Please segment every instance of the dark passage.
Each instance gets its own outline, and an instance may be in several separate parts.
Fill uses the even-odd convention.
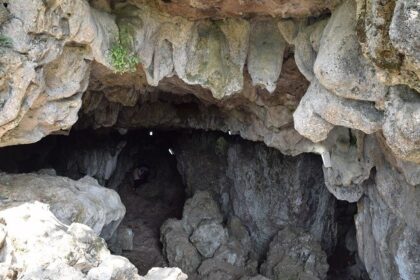
[[[173,153],[173,142],[176,138],[176,132],[154,131],[146,130],[132,131],[124,135],[113,131],[102,130],[98,131],[78,131],[67,136],[50,136],[34,144],[17,146],[0,149],[0,171],[11,173],[25,173],[38,171],[49,172],[54,169],[58,175],[79,179],[86,175],[90,175],[96,178],[100,184],[113,189],[118,192],[126,209],[126,215],[121,225],[132,228],[134,235],[134,250],[114,252],[126,256],[139,270],[139,274],[146,274],[151,267],[158,266],[168,266],[163,256],[159,239],[159,229],[163,222],[170,218],[181,218],[185,197],[185,188],[178,172],[175,155],[170,153],[169,148]],[[139,180],[133,173],[143,168],[147,168],[148,175]]]
[[[103,129],[99,130],[81,130],[73,132],[68,136],[48,136],[37,143],[4,148],[0,149],[0,171],[11,173],[23,173],[39,171],[79,179],[86,175],[96,178],[100,184],[118,191],[127,211],[122,225],[132,229],[134,235],[133,250],[122,250],[111,246],[115,253],[125,256],[138,268],[140,274],[144,274],[153,266],[169,266],[162,252],[160,240],[160,226],[169,218],[181,219],[185,200],[197,190],[203,189],[229,193],[236,210],[220,197],[220,204],[225,216],[224,224],[233,212],[237,215],[248,210],[235,204],[243,194],[234,192],[233,182],[237,181],[234,174],[246,171],[227,164],[227,158],[244,166],[250,166],[249,173],[236,176],[255,178],[255,190],[248,189],[247,192],[261,195],[260,200],[269,192],[277,192],[276,188],[285,183],[281,180],[272,181],[268,178],[288,177],[286,171],[277,170],[266,170],[273,166],[279,166],[277,152],[265,147],[260,143],[255,143],[221,133],[190,130],[173,130],[169,131],[147,130],[119,131]],[[358,258],[355,228],[353,218],[357,210],[356,204],[336,201],[330,205],[333,209],[332,223],[336,225],[336,236],[332,231],[323,244],[331,244],[323,249],[328,253],[328,279],[368,279]],[[319,174],[313,178],[323,178],[319,158],[314,155],[301,155],[318,167]],[[320,194],[310,192],[316,182],[308,182],[307,200],[312,202],[313,196]],[[291,185],[300,178],[285,178]],[[284,196],[292,196],[297,191],[290,189],[291,193]],[[285,158],[279,162],[294,162]],[[252,235],[253,228],[246,228]],[[237,147],[229,153],[229,147]],[[298,218],[296,224],[303,222]],[[244,190],[245,186],[240,185],[240,189]],[[260,188],[265,184],[272,185]],[[232,173],[227,177],[227,171]],[[182,182],[188,182],[188,187]],[[265,243],[270,244],[270,238]],[[263,225],[268,228],[272,225]]]

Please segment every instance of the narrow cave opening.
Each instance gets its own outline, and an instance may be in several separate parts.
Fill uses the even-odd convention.
[[[323,275],[330,279],[368,279],[357,256],[356,236],[353,218],[357,205],[336,200],[327,190],[324,183],[320,156],[305,154],[294,157],[284,156],[280,152],[261,143],[248,141],[228,133],[184,129],[179,130],[140,129],[136,130],[85,129],[71,132],[68,136],[58,135],[49,136],[34,144],[13,146],[0,149],[0,171],[11,173],[38,172],[42,174],[56,174],[77,180],[87,175],[96,178],[101,185],[116,190],[126,208],[126,215],[120,226],[133,232],[132,248],[127,248],[110,240],[108,245],[114,253],[125,256],[144,274],[153,266],[179,266],[193,279],[236,279],[240,276],[261,274],[271,279],[280,279],[284,276],[311,275],[322,279]],[[146,170],[146,175],[140,178],[137,173],[141,169]]]

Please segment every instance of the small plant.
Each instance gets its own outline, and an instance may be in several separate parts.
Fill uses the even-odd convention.
[[[118,43],[113,45],[109,52],[109,57],[111,64],[114,68],[115,73],[122,74],[128,72],[134,72],[136,71],[136,67],[139,62],[139,58],[120,43]]]
[[[3,35],[0,35],[0,47],[11,48],[12,46],[12,40],[10,38]]]

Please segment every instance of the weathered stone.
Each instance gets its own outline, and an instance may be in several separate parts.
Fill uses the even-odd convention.
[[[253,86],[258,85],[265,87],[271,94],[276,89],[277,81],[281,72],[283,61],[283,55],[286,45],[286,44],[274,20],[257,20],[251,23],[249,52],[248,54],[247,63],[248,71],[251,77]],[[266,36],[268,32],[271,36]]]
[[[357,34],[364,54],[375,66],[378,78],[382,82],[388,85],[399,85],[404,84],[420,92],[419,76],[420,78],[418,54],[418,44],[416,47],[416,30],[418,30],[419,12],[420,8],[415,1],[394,0],[383,2],[376,0],[357,0]]]
[[[2,276],[13,275],[22,279],[72,279],[76,280],[89,279],[113,279],[117,280],[134,279],[140,279],[136,269],[127,259],[111,255],[107,249],[104,240],[98,237],[92,229],[85,225],[74,223],[68,226],[58,221],[50,211],[48,205],[37,202],[31,203],[22,203],[0,210],[0,218],[7,233],[5,244],[0,250],[2,267],[0,269]],[[102,275],[99,278],[94,276]]]
[[[389,37],[393,46],[401,53],[405,55],[407,59],[411,60],[416,65],[420,65],[420,46],[418,41],[418,37],[420,32],[420,5],[417,1],[411,0],[398,0],[396,2],[392,20],[389,27]],[[419,73],[417,70],[417,78]]]
[[[415,279],[419,277],[420,258],[419,256],[418,245],[420,241],[420,235],[418,229],[414,228],[407,224],[400,218],[393,213],[376,189],[375,185],[371,185],[367,191],[367,196],[364,196],[358,204],[358,213],[355,220],[356,224],[357,234],[358,252],[372,280],[381,279]],[[412,212],[410,216],[418,215],[418,209],[416,214]]]
[[[302,27],[293,42],[295,46],[294,57],[297,65],[300,71],[305,77],[308,81],[312,81],[314,78],[314,71],[313,69],[315,61],[317,57],[317,52],[319,51],[319,47],[322,33],[324,28],[328,21],[327,20],[323,20],[315,23],[306,27]]]
[[[108,244],[109,249],[114,253],[118,253],[119,255],[121,254],[123,250],[129,251],[133,250],[133,241],[134,235],[133,230],[129,228],[124,226],[120,226],[114,233],[110,240],[107,242]]]
[[[77,113],[81,106],[81,96],[87,87],[89,78],[90,62],[93,59],[110,67],[106,54],[118,32],[111,16],[95,11],[84,1],[80,0],[68,2],[61,1],[50,5],[39,0],[29,2],[25,1],[14,1],[9,3],[7,8],[10,12],[13,18],[19,18],[19,22],[15,19],[7,22],[2,28],[2,33],[12,41],[12,45],[19,53],[7,48],[1,48],[0,63],[3,73],[0,83],[0,100],[2,116],[0,120],[0,146],[37,142],[44,136],[56,131],[69,129],[77,120]]]
[[[228,236],[226,229],[224,229],[222,225],[216,221],[209,221],[205,220],[201,222],[191,235],[190,240],[194,245],[203,257],[207,258],[212,257],[214,253],[222,244],[226,243]]]
[[[152,268],[143,279],[146,280],[184,280],[188,279],[187,275],[182,272],[179,268]]]
[[[357,129],[369,134],[379,130],[381,128],[383,117],[382,113],[376,109],[373,105],[367,102],[345,99],[337,96],[333,94],[316,81],[313,81],[307,91],[299,106],[294,114],[295,122],[295,128],[304,135],[314,141],[320,141],[325,139],[332,127],[324,122],[324,120],[331,124]]]
[[[11,175],[0,173],[0,191],[3,198],[3,202],[0,206],[0,210],[25,202],[41,201],[49,205],[53,214],[63,223],[69,225],[72,223],[82,223],[87,225],[93,229],[95,233],[106,239],[110,238],[118,226],[125,214],[125,208],[116,192],[98,185],[97,181],[89,176],[76,181],[63,177],[35,174],[25,174]]]
[[[390,91],[390,99],[386,105],[385,118],[383,128],[383,133],[385,137],[387,145],[390,147],[394,155],[404,160],[420,164],[420,95],[406,87],[392,87]]]
[[[184,227],[187,232],[191,233],[198,228],[199,224],[203,221],[213,221],[217,223],[221,223],[223,221],[223,217],[217,204],[213,198],[211,193],[202,191],[204,192],[198,192],[190,199],[185,202],[183,214]]]
[[[290,1],[272,1],[262,0],[258,2],[249,1],[231,0],[214,1],[202,0],[195,1],[185,0],[170,2],[160,1],[156,0],[157,5],[163,10],[171,15],[187,17],[192,19],[215,18],[224,18],[228,16],[243,16],[245,17],[254,15],[265,16],[289,18],[295,17],[300,18],[310,15],[318,15],[329,9],[333,9],[340,1],[335,0],[331,1],[319,0],[311,1],[307,0],[299,1],[294,0]],[[131,2],[143,3],[143,0],[135,0]]]
[[[263,275],[271,279],[275,280],[295,278],[296,279],[325,279],[328,271],[327,257],[326,253],[322,250],[320,245],[310,234],[306,233],[301,229],[287,227],[284,229],[279,231],[271,243],[269,249],[267,256],[267,260],[262,264],[261,270]]]
[[[294,122],[294,128],[302,135],[314,142],[319,142],[326,139],[329,133],[334,127],[333,125],[325,120],[314,111],[314,106],[312,104],[316,89],[316,83],[312,83],[307,92],[303,97],[299,105],[293,114]]]
[[[322,85],[330,91],[338,96],[351,99],[373,101],[380,101],[384,98],[387,88],[376,79],[374,67],[369,64],[362,55],[356,36],[356,22],[355,18],[356,10],[356,3],[352,0],[347,0],[335,10],[328,22],[324,30],[320,44],[319,52],[314,65],[314,71],[317,78]]]
[[[196,248],[192,245],[188,239],[188,233],[184,229],[181,221],[174,220],[170,219],[163,224],[161,228],[161,241],[163,245],[163,251],[168,261],[171,266],[175,266],[181,268],[186,274],[194,273],[200,264],[201,262],[201,257],[199,253]]]
[[[262,145],[250,143],[235,143],[226,137],[226,153],[215,154],[209,147],[216,147],[218,138],[203,134],[196,137],[182,137],[176,147],[178,163],[184,180],[188,185],[189,190],[196,195],[201,195],[206,187],[217,195],[221,210],[237,217],[229,219],[227,226],[230,236],[242,244],[243,248],[254,252],[258,255],[264,253],[271,239],[280,229],[288,224],[298,224],[310,231],[321,240],[325,246],[331,248],[334,241],[334,230],[328,218],[333,216],[333,200],[322,182],[323,178],[320,159],[315,157],[303,157],[291,158],[282,156],[281,154]],[[204,207],[196,207],[197,211],[213,212]],[[194,176],[200,174],[199,178]]]

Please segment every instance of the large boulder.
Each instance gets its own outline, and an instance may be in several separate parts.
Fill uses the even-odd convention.
[[[267,260],[262,264],[261,269],[263,275],[273,280],[292,279],[306,279],[317,280],[326,279],[328,270],[327,257],[326,253],[321,249],[321,245],[309,234],[305,232],[302,228],[297,228],[287,227],[284,229],[279,231],[270,244],[269,250],[267,256]]]
[[[33,173],[27,174],[18,174],[14,175],[10,174],[0,173],[0,190],[2,202],[0,205],[0,210],[15,206],[25,202],[32,202],[39,201],[48,204],[53,214],[63,223],[67,225],[74,223],[79,223],[84,224],[92,228],[95,233],[106,239],[110,238],[120,223],[125,214],[125,208],[120,199],[119,195],[114,191],[103,187],[98,184],[96,180],[90,177],[85,177],[77,181],[72,180],[64,177],[54,176]]]
[[[125,258],[111,255],[104,240],[96,235],[94,231],[85,225],[77,223],[66,225],[60,222],[50,210],[48,205],[38,202],[23,203],[0,210],[0,231],[2,236],[0,251],[0,275],[6,279],[40,279],[107,280],[131,280],[140,279],[136,268]]]

